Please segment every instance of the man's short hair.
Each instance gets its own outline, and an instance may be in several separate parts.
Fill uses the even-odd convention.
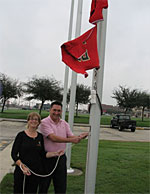
[[[50,106],[51,109],[53,106],[53,105],[57,105],[61,106],[62,109],[62,103],[58,101],[53,101]]]

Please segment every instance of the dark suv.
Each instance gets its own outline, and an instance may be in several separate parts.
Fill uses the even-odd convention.
[[[126,128],[127,129],[131,129],[132,132],[135,132],[136,126],[136,121],[132,120],[131,119],[130,115],[123,114],[120,114],[116,115],[116,116],[112,118],[111,123],[111,128],[114,128],[116,126],[118,127],[119,131],[121,131]]]

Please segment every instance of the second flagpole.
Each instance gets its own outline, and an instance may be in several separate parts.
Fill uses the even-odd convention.
[[[69,108],[69,122],[68,122],[72,131],[73,131],[74,116],[75,102],[76,93],[77,77],[77,72],[76,74],[73,70],[72,72],[71,89],[70,99]],[[80,36],[81,30],[81,26],[82,12],[82,8],[83,2],[82,0],[78,0],[78,4],[77,15],[76,27],[75,38],[79,36]],[[67,144],[67,153],[66,151],[67,157],[67,172],[73,172],[73,168],[72,170],[70,166],[71,160],[71,144],[69,144],[71,143]]]
[[[68,87],[68,82],[69,72],[69,68],[66,64],[65,69],[64,84],[63,100],[63,101],[62,105],[63,104],[62,119],[65,120],[66,110],[67,97]],[[70,17],[69,28],[68,36],[68,40],[71,40],[72,36],[73,21],[74,7],[74,0],[72,0],[71,5]]]

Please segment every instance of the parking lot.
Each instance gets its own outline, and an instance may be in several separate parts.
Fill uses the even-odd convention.
[[[119,131],[117,128],[113,129],[109,127],[105,127],[101,126],[100,128],[99,139],[102,140],[108,140],[125,141],[131,141],[146,142],[150,142],[150,130],[141,130],[139,129],[134,132],[130,132],[132,131],[128,129],[124,129],[123,131]],[[74,129],[74,133],[77,134],[81,133],[79,132],[87,131],[90,129],[88,128],[78,126],[77,128],[75,125]]]

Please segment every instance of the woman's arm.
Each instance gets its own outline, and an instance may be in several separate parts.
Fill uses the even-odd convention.
[[[20,159],[16,161],[16,165],[18,165],[20,167],[24,174],[29,176],[30,174],[31,176],[31,173],[29,169],[22,163]]]
[[[18,133],[14,141],[11,152],[11,156],[15,163],[16,163],[17,160],[19,160],[19,150],[21,146],[22,138],[22,134],[20,133]]]
[[[32,175],[31,174],[29,170],[21,161],[19,157],[19,151],[21,147],[21,143],[23,138],[22,137],[22,133],[18,133],[13,144],[11,152],[11,156],[17,166],[18,165],[20,167],[24,174],[28,175]]]

